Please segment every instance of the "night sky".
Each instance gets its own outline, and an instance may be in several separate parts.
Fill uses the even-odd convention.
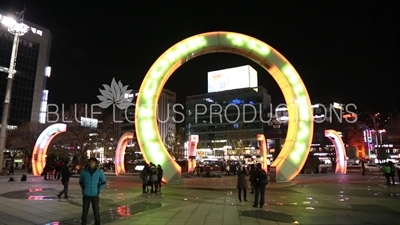
[[[190,36],[203,32],[223,30],[243,33],[259,39],[271,45],[286,57],[298,71],[307,87],[313,103],[323,103],[337,99],[347,103],[355,103],[361,111],[371,110],[390,111],[400,106],[399,37],[398,17],[399,13],[399,1],[243,1],[234,4],[229,1],[182,1],[190,4],[180,4],[176,1],[39,1],[1,0],[0,8],[10,12],[22,10],[25,4],[27,8],[25,19],[49,29],[53,36],[50,64],[52,68],[52,75],[47,84],[50,103],[67,104],[82,102],[96,103],[102,84],[110,84],[113,77],[134,89],[138,89],[147,71],[159,56],[172,45]],[[283,103],[283,96],[277,84],[260,66],[245,58],[231,54],[219,54],[215,53],[199,57],[181,66],[173,75],[166,85],[168,89],[177,92],[178,102],[183,102],[188,95],[207,93],[207,72],[209,71],[250,64],[258,71],[259,85],[267,88],[275,104]]]

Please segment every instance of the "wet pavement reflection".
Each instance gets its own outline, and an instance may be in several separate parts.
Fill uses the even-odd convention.
[[[244,216],[251,217],[260,219],[276,221],[276,222],[291,223],[297,224],[297,222],[293,217],[293,216],[285,214],[285,213],[278,212],[274,212],[267,210],[254,210],[250,211],[244,211],[239,215]]]
[[[1,194],[1,197],[9,198],[14,199],[19,199],[38,200],[53,200],[57,199],[57,197],[50,193],[48,195],[45,193],[55,190],[54,188],[35,188],[33,189],[24,190],[14,191],[8,192]]]
[[[400,217],[398,206],[400,198],[400,185],[386,185],[384,179],[380,176],[369,176],[371,177],[333,175],[326,177],[316,175],[307,177],[290,186],[271,188],[274,184],[267,186],[266,203],[262,209],[252,207],[253,196],[249,194],[249,202],[241,202],[237,199],[236,178],[229,181],[234,186],[221,189],[214,189],[206,187],[167,186],[161,194],[141,194],[140,186],[134,183],[130,184],[126,182],[108,184],[101,198],[101,211],[102,223],[108,223],[121,220],[127,224],[134,224],[142,222],[142,218],[139,214],[155,209],[154,219],[160,221],[166,217],[157,218],[159,212],[170,210],[169,215],[173,212],[196,213],[198,206],[208,207],[215,212],[217,209],[245,217],[250,217],[259,219],[285,223],[316,224],[363,224],[367,223],[374,224],[381,224],[385,222],[390,225]],[[50,210],[55,211],[59,205],[62,212],[54,214],[61,214],[51,217],[43,216],[38,224],[55,225],[80,225],[81,195],[79,186],[73,190],[71,196],[79,199],[60,200],[61,204],[57,203],[58,199],[55,194],[59,188],[41,188],[55,186],[44,186],[39,184],[30,189],[16,191],[12,188],[10,192],[1,194],[1,197],[22,200],[9,202],[26,202],[22,204],[33,206],[40,205],[36,210],[48,207],[54,207]],[[93,215],[89,214],[88,219],[92,221]],[[377,217],[383,217],[386,219],[380,221]],[[7,213],[12,216],[12,211]],[[28,216],[30,211],[26,210]],[[208,216],[207,212],[204,217]]]
[[[103,224],[104,224],[120,220],[124,218],[143,213],[150,210],[156,209],[162,207],[161,203],[138,202],[138,203],[128,205],[124,205],[106,210],[100,212],[101,216],[101,220]],[[56,221],[44,224],[45,225],[72,225],[81,223],[80,216],[82,215],[76,215],[75,217],[68,219],[60,221]],[[93,215],[89,213],[88,218],[88,224],[94,224]]]
[[[162,203],[152,203],[148,202],[140,202],[133,204],[129,204],[113,207],[107,210],[101,211],[101,216],[103,224],[104,223],[112,222],[151,210],[162,207]],[[9,198],[14,199],[24,199],[38,201],[58,200],[58,198],[51,193],[56,189],[52,188],[34,188],[28,189],[8,192],[1,194],[1,197]],[[55,221],[45,224],[48,225],[63,225],[80,224],[80,215],[76,215],[68,219],[60,221]],[[117,199],[122,200],[127,200],[127,198],[123,197],[125,193],[117,193]],[[92,216],[90,213],[88,217],[90,222]],[[68,201],[70,203],[76,205],[76,202]],[[117,191],[117,189],[114,190]],[[77,205],[80,206],[80,204]]]

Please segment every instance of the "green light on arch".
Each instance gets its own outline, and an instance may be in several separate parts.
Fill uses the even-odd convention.
[[[298,174],[305,162],[311,145],[313,128],[313,121],[310,100],[306,89],[298,73],[288,61],[278,52],[270,46],[259,40],[244,34],[229,32],[211,32],[193,36],[181,41],[173,46],[160,56],[147,73],[140,88],[136,105],[135,119],[136,123],[136,133],[141,150],[146,161],[162,165],[164,169],[164,180],[168,182],[180,182],[181,176],[180,167],[170,156],[161,140],[157,125],[156,108],[158,100],[164,85],[173,72],[181,65],[189,60],[204,54],[215,52],[228,52],[241,55],[257,62],[268,71],[277,82],[283,93],[287,105],[291,104],[294,107],[289,107],[289,121],[288,134],[284,146],[278,158],[271,166],[276,168],[277,181],[288,181]]]

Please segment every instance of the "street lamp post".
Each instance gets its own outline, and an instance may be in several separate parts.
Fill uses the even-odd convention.
[[[14,35],[12,51],[11,56],[9,69],[8,70],[7,85],[4,103],[3,110],[1,127],[0,136],[0,164],[2,169],[4,166],[4,153],[6,145],[6,137],[8,122],[10,105],[12,93],[12,88],[15,71],[18,49],[19,42],[19,38],[29,31],[30,27],[25,24],[21,21],[19,24],[14,18],[3,16],[0,19],[2,24],[8,27],[8,32]]]

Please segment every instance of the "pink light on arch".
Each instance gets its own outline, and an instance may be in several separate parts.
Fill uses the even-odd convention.
[[[116,150],[115,161],[115,173],[117,176],[123,173],[125,173],[125,166],[124,162],[125,150],[129,139],[133,139],[134,138],[134,134],[131,132],[126,132],[128,133],[124,133],[119,140]]]
[[[257,141],[261,142],[260,143],[260,146],[259,146],[262,159],[263,159],[262,163],[262,167],[266,172],[268,169],[268,165],[267,160],[268,162],[267,153],[268,155],[267,148],[267,143],[266,138],[264,134],[258,134],[257,137]]]
[[[199,140],[199,135],[191,135],[189,136],[188,151],[187,155],[188,171],[189,173],[193,171],[196,166],[196,160],[195,158],[197,154],[196,149],[197,151],[197,147]]]
[[[325,137],[329,138],[331,140],[335,147],[336,155],[336,166],[335,173],[339,173],[346,174],[347,172],[347,159],[346,150],[342,139],[338,132],[334,130],[325,130]]]
[[[67,128],[67,125],[62,123],[56,123],[58,124],[53,124],[46,128],[40,135],[37,140],[33,150],[32,159],[32,170],[34,175],[39,175],[42,173],[46,163],[47,150],[50,143],[55,136],[61,133],[66,132]]]

